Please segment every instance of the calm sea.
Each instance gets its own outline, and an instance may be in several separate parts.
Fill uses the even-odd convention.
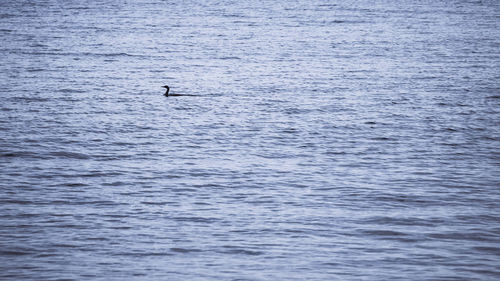
[[[499,280],[500,268],[500,1],[427,1],[383,0],[338,1],[316,0],[171,1],[133,0],[81,1],[0,1],[0,280]],[[165,83],[174,93],[187,95],[163,97]]]

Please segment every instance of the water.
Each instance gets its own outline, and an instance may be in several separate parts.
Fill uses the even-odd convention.
[[[500,6],[498,1],[227,1],[0,1],[0,86],[0,279],[7,280],[497,280],[500,276],[500,153]],[[168,83],[172,92],[196,95],[164,98],[161,86]]]

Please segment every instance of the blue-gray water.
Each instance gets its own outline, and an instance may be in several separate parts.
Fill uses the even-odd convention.
[[[0,280],[498,280],[500,273],[500,7],[499,1],[305,1],[138,1],[0,1]],[[168,83],[172,93],[196,95],[164,98],[161,86]]]

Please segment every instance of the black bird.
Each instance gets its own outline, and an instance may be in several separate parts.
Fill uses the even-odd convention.
[[[170,86],[166,85],[161,87],[166,88],[166,93],[164,95],[168,97],[169,95],[169,87]]]
[[[166,88],[166,92],[165,92],[164,96],[168,97],[169,96],[195,96],[197,95],[185,94],[169,94],[169,91],[170,89],[168,85],[166,85],[161,87]]]

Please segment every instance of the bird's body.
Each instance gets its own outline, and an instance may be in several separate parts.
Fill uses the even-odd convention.
[[[170,89],[168,85],[166,85],[161,87],[166,88],[166,92],[165,92],[164,96],[168,97],[171,96],[194,96],[196,95],[184,94],[169,94]]]

